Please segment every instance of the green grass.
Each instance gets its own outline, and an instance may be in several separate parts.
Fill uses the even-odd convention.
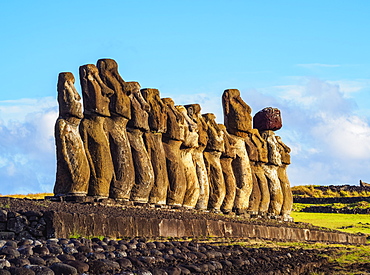
[[[294,219],[295,222],[301,222],[310,223],[316,226],[329,228],[349,233],[362,233],[370,235],[370,215],[364,214],[348,214],[326,213],[314,213],[296,212],[292,212],[291,215]]]

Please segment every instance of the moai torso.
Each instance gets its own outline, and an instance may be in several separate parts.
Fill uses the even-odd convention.
[[[150,105],[150,110],[148,111],[149,119],[149,124],[150,132],[144,133],[144,139],[147,150],[151,160],[155,178],[153,187],[149,196],[149,202],[155,204],[161,205],[166,204],[167,194],[169,183],[167,170],[165,153],[162,141],[162,133],[166,132],[167,128],[167,108],[160,98],[159,90],[155,89],[151,89],[142,89],[141,93],[146,102]]]
[[[127,123],[131,116],[131,105],[129,95],[129,91],[125,90],[125,82],[119,74],[117,63],[111,59],[100,59],[97,63],[100,77],[105,84],[115,92],[110,98],[109,108],[111,116],[105,121],[109,142],[112,159],[114,167],[114,178],[110,186],[110,193],[109,197],[116,199],[129,200],[130,196],[131,190],[135,182],[135,173],[131,150],[126,130]]]
[[[198,142],[198,146],[192,152],[193,159],[196,170],[197,176],[199,183],[199,197],[196,206],[197,209],[206,210],[208,206],[209,196],[209,182],[206,165],[205,165],[203,152],[207,145],[208,140],[208,136],[207,132],[208,128],[207,124],[201,114],[201,108],[199,104],[191,104],[183,106],[187,109],[188,116],[195,122],[197,126]]]
[[[278,169],[281,164],[281,157],[278,146],[278,143],[276,139],[275,134],[272,130],[267,130],[262,132],[262,137],[266,140],[268,149],[268,164],[263,164],[263,168],[265,172],[266,179],[267,177],[270,194],[270,204],[268,212],[273,215],[280,215],[283,203],[283,195],[281,186],[280,181],[278,175]]]
[[[57,160],[57,165],[56,180],[54,188],[55,195],[86,195],[88,190],[88,185],[90,174],[90,170],[84,146],[78,129],[80,121],[83,117],[82,106],[80,102],[81,98],[77,92],[74,85],[75,80],[73,74],[68,72],[59,74],[58,83],[58,91],[59,117],[56,122],[55,129],[56,152]]]
[[[110,184],[113,178],[114,170],[107,134],[105,127],[105,119],[110,116],[109,107],[109,97],[115,92],[104,84],[99,75],[99,72],[96,66],[92,64],[88,64],[80,67],[80,79],[82,90],[84,105],[84,118],[81,122],[80,129],[81,136],[84,143],[90,166],[90,178],[88,194],[93,196],[102,197],[109,197],[109,192]]]
[[[181,157],[181,152],[180,148],[185,138],[185,128],[186,126],[184,116],[175,108],[174,101],[170,98],[163,98],[162,101],[167,107],[167,131],[163,135],[163,144],[165,152],[167,169],[169,182],[169,186],[167,200],[167,204],[174,206],[181,206],[183,205],[186,189],[186,180],[184,166]]]
[[[198,133],[197,124],[188,116],[187,109],[183,106],[176,106],[176,108],[183,116],[186,124],[184,136],[184,141],[181,147],[181,160],[183,164],[184,168],[185,176],[187,185],[186,188],[183,205],[184,207],[193,208],[196,206],[199,196],[200,189],[199,182],[193,156],[195,151],[198,146]]]
[[[220,161],[221,154],[225,151],[224,139],[224,135],[215,120],[215,115],[209,113],[203,115],[208,128],[207,135],[208,133],[208,142],[206,148],[204,152],[205,163],[207,168],[210,187],[210,192],[209,203],[208,207],[212,210],[217,212],[219,211],[226,194],[226,189]]]

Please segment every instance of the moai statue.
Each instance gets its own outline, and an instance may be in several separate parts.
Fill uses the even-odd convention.
[[[98,69],[95,65],[91,64],[80,66],[79,71],[83,97],[84,109],[84,117],[81,122],[80,127],[80,133],[84,143],[85,149],[90,166],[90,177],[88,195],[104,198],[108,198],[109,194],[110,184],[113,178],[114,170],[109,144],[108,138],[105,127],[105,119],[110,116],[109,105],[109,97],[113,95],[114,91],[107,87],[100,78]]]
[[[148,203],[150,193],[153,187],[155,178],[153,169],[149,154],[146,149],[143,137],[144,133],[149,131],[148,112],[150,111],[150,107],[143,97],[140,91],[140,85],[136,82],[125,82],[125,90],[130,92],[131,106],[131,120],[128,121],[127,128],[127,132],[131,148],[135,171],[135,184],[132,189],[131,194],[131,198],[134,202],[143,203]]]
[[[248,138],[246,138],[246,145],[251,164],[251,166],[253,177],[253,190],[251,195],[250,204],[249,210],[251,214],[258,214],[264,216],[267,214],[269,208],[270,202],[270,193],[268,184],[263,167],[263,164],[268,164],[268,152],[267,143],[261,136],[257,129],[251,129],[248,133]]]
[[[176,108],[183,116],[185,120],[185,126],[184,141],[180,147],[181,155],[181,160],[183,164],[185,174],[186,182],[186,190],[185,192],[183,206],[187,208],[194,208],[198,201],[200,190],[198,177],[197,176],[196,167],[193,160],[193,154],[194,150],[198,147],[198,138],[199,140],[197,125],[188,115],[185,106],[176,106]]]
[[[141,92],[144,98],[150,107],[149,113],[149,125],[150,131],[144,133],[144,141],[151,160],[154,174],[154,184],[149,196],[149,203],[160,205],[166,204],[167,192],[169,185],[165,153],[162,141],[162,134],[166,132],[167,128],[167,106],[161,101],[159,90],[155,89],[142,89]]]
[[[222,153],[225,149],[224,144],[224,135],[222,131],[218,126],[215,120],[215,115],[211,113],[203,114],[203,115],[208,127],[207,133],[208,135],[208,142],[204,154],[205,162],[207,169],[209,179],[210,189],[210,193],[208,207],[211,210],[217,212],[219,211],[226,194],[226,188],[221,166],[220,159]]]
[[[90,174],[90,169],[85,150],[79,131],[79,126],[80,122],[83,117],[82,106],[80,102],[81,98],[74,85],[75,80],[72,73],[67,72],[59,74],[57,89],[58,91],[59,115],[55,125],[55,136],[57,163],[56,180],[54,190],[54,195],[86,195],[88,190],[88,186]]]
[[[109,197],[122,200],[129,200],[130,198],[131,190],[135,183],[135,173],[130,144],[127,136],[126,127],[128,122],[131,117],[131,105],[129,95],[130,91],[125,90],[125,82],[120,75],[118,71],[118,65],[113,59],[99,59],[97,65],[102,81],[115,92],[110,98],[110,102],[109,107],[111,116],[106,119],[106,127],[110,145],[110,150],[113,162],[114,170],[114,177],[111,183]]]
[[[208,135],[207,133],[208,127],[204,119],[201,114],[201,108],[199,104],[190,104],[185,106],[188,116],[197,124],[198,142],[198,147],[194,148],[192,155],[199,183],[199,196],[196,208],[200,210],[207,210],[209,198],[209,181],[207,171],[204,160],[204,156],[203,153],[206,147],[208,140]]]
[[[235,89],[229,89],[224,91],[222,98],[223,109],[224,113],[224,123],[228,132],[233,135],[237,136],[235,145],[237,157],[235,159],[232,163],[235,177],[237,182],[237,189],[234,207],[239,214],[243,214],[248,210],[250,196],[253,190],[253,182],[251,166],[248,155],[245,142],[248,142],[248,133],[252,128],[251,108],[241,99],[239,90]]]
[[[167,129],[165,133],[163,133],[163,146],[165,151],[167,168],[169,183],[169,187],[167,197],[167,204],[173,206],[181,206],[183,205],[186,189],[186,181],[183,163],[181,160],[181,156],[180,147],[184,141],[184,132],[186,126],[184,116],[175,108],[174,101],[170,98],[162,98],[162,102],[167,106]]]
[[[283,201],[284,201],[283,194],[278,175],[278,168],[282,165],[280,152],[279,151],[279,145],[276,139],[275,133],[271,130],[266,130],[261,133],[262,137],[266,140],[268,149],[268,163],[261,165],[264,170],[268,183],[270,195],[270,204],[268,212],[269,213],[275,216],[280,215],[282,209]]]
[[[289,221],[293,220],[290,216],[293,204],[293,197],[287,173],[287,166],[291,163],[290,160],[290,153],[291,149],[285,144],[282,141],[280,136],[276,136],[276,139],[278,143],[278,147],[281,155],[281,160],[282,164],[278,168],[278,175],[280,182],[283,194],[283,198],[284,198],[282,207],[281,214],[282,215],[284,220]]]
[[[236,142],[235,138],[227,132],[226,127],[222,124],[218,124],[219,128],[223,131],[224,135],[224,141],[225,151],[221,155],[220,161],[222,169],[224,180],[225,182],[226,194],[222,204],[221,209],[224,214],[229,214],[233,209],[235,200],[236,190],[236,180],[233,169],[232,165],[232,161],[236,158],[236,150],[235,146]]]
[[[268,181],[270,196],[270,200],[269,213],[273,215],[280,215],[284,201],[284,194],[282,190],[282,186],[278,174],[278,170],[282,165],[282,157],[281,153],[286,149],[283,150],[275,135],[274,131],[280,129],[282,126],[281,113],[277,108],[267,107],[255,114],[253,121],[254,128],[258,129],[262,137],[267,142],[268,154],[268,163],[262,165],[265,172],[265,175]],[[282,172],[282,177],[284,177],[284,172]],[[284,188],[287,183],[284,183]]]

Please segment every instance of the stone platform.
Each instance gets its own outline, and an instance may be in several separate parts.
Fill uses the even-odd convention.
[[[0,198],[0,238],[13,238],[17,239],[32,238],[67,238],[77,235],[88,237],[95,236],[104,236],[114,238],[122,238],[145,237],[154,239],[165,238],[193,238],[198,239],[211,237],[218,238],[227,238],[244,239],[253,238],[270,240],[293,241],[331,242],[336,243],[366,243],[366,236],[343,233],[338,231],[326,230],[304,223],[284,222],[280,220],[248,218],[241,216],[225,215],[193,210],[160,208],[148,205],[129,205],[112,200],[84,202],[84,203],[60,201]]]

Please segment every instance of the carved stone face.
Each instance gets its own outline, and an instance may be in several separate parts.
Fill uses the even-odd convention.
[[[58,93],[59,113],[60,117],[65,118],[72,116],[78,118],[83,118],[82,106],[81,101],[80,103],[81,98],[76,89],[74,85],[75,80],[73,74],[69,72],[64,72],[59,74],[58,80],[58,84],[57,89],[58,89]]]
[[[80,67],[80,80],[83,94],[84,106],[84,113],[90,115],[110,116],[109,105],[109,97],[114,94],[114,91],[106,86],[101,79],[99,75],[99,72],[96,66],[92,64],[88,64]]]
[[[97,68],[98,66],[100,76],[102,80],[110,89],[114,90],[114,94],[110,98],[110,103],[109,108],[112,114],[114,114],[125,117],[125,118],[130,119],[131,117],[131,103],[128,92],[124,90],[125,82],[118,72],[118,64],[112,59],[100,59],[97,63]]]

